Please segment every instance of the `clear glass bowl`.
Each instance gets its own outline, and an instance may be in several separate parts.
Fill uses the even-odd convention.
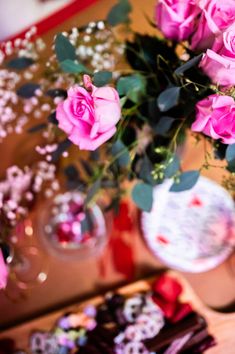
[[[60,194],[43,206],[43,210],[39,217],[39,222],[41,238],[48,252],[52,253],[54,256],[68,260],[82,260],[92,256],[96,256],[101,253],[107,242],[107,229],[104,215],[99,206],[95,204],[87,208],[84,207],[85,196],[81,193],[76,191],[73,191]]]

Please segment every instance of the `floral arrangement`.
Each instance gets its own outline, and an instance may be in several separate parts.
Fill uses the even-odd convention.
[[[40,191],[49,199],[59,190],[76,189],[86,195],[85,205],[89,205],[101,193],[108,190],[110,198],[106,210],[117,209],[121,198],[127,188],[125,182],[129,180],[132,198],[140,209],[150,212],[153,201],[153,187],[168,178],[172,179],[171,191],[178,192],[193,188],[202,170],[210,167],[210,155],[205,152],[205,162],[199,170],[182,171],[179,151],[189,130],[195,137],[195,143],[200,139],[208,140],[217,158],[224,161],[224,169],[232,172],[224,184],[234,193],[235,146],[235,0],[159,0],[154,11],[154,21],[146,19],[157,33],[153,36],[132,32],[130,16],[132,8],[128,0],[120,0],[109,12],[106,21],[90,22],[87,26],[58,34],[55,38],[51,54],[45,53],[45,44],[37,35],[35,27],[26,33],[25,38],[2,44],[0,55],[2,66],[0,73],[0,136],[2,141],[12,134],[21,134],[26,131],[30,139],[35,135],[35,150],[28,166],[10,166],[0,185],[0,203],[1,241],[4,246],[8,241],[8,236],[19,221],[26,216],[29,208],[34,204]],[[0,257],[0,288],[6,285],[6,272]]]

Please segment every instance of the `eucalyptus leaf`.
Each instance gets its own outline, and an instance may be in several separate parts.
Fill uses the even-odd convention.
[[[111,81],[112,77],[112,73],[108,71],[99,71],[94,74],[93,81],[95,86],[100,87],[104,86]]]
[[[52,154],[52,162],[57,162],[63,153],[64,152],[68,150],[68,149],[72,144],[72,142],[68,139],[66,137],[66,139],[59,143],[57,148]]]
[[[225,168],[230,172],[235,173],[235,160],[234,160],[230,162],[229,162],[227,167]]]
[[[145,155],[142,162],[140,167],[139,178],[143,180],[145,182],[154,186],[155,182],[152,175],[153,167],[152,163],[148,157],[149,156]]]
[[[181,75],[186,71],[195,66],[198,65],[202,58],[203,54],[199,54],[199,55],[191,59],[181,66],[176,69],[174,73],[177,75]]]
[[[118,163],[121,167],[124,167],[128,165],[130,161],[130,157],[129,152],[127,148],[123,143],[121,140],[118,140],[112,145],[111,152],[114,158],[116,158]]]
[[[174,182],[170,189],[171,192],[180,192],[188,190],[192,188],[197,182],[200,175],[199,171],[197,170],[193,170],[191,171],[184,172],[179,176],[179,180],[178,182]]]
[[[130,22],[129,15],[129,14],[131,11],[132,7],[129,1],[127,0],[119,0],[118,3],[113,6],[108,14],[107,18],[107,22],[112,26],[115,26],[121,23],[126,23]]]
[[[67,37],[66,37],[61,33],[57,35],[55,41],[55,51],[57,59],[59,62],[63,62],[67,59],[73,60],[72,61],[76,59],[76,52],[75,48],[71,43]]]
[[[133,200],[140,209],[147,212],[150,212],[152,208],[153,200],[153,188],[151,185],[144,183],[139,183],[135,185],[132,191],[132,198]]]
[[[165,178],[170,178],[174,176],[179,170],[180,168],[180,160],[178,156],[176,155],[175,155],[170,163],[169,162],[165,170],[164,175]]]
[[[158,108],[159,108],[161,112],[163,112],[167,111],[172,108],[176,106],[178,103],[180,95],[180,87],[178,87],[174,86],[176,87],[172,87],[165,90],[158,96],[157,101]]]
[[[17,57],[19,58],[14,58],[7,62],[6,66],[11,69],[13,69],[22,70],[27,68],[33,64],[34,64],[35,61],[33,59],[26,57]]]
[[[231,164],[231,163],[235,162],[235,144],[231,144],[230,146],[229,144],[226,150],[226,158],[227,162]]]
[[[63,60],[65,61],[60,62],[60,66],[63,71],[67,73],[72,73],[76,74],[85,73],[90,73],[89,69],[86,68],[83,64],[73,61],[69,59]]]
[[[174,118],[166,116],[162,116],[159,121],[154,127],[154,131],[158,134],[163,136],[167,134],[175,120]]]
[[[125,96],[135,103],[138,103],[141,98],[145,93],[146,89],[146,80],[143,76],[138,74],[128,76],[120,78],[117,83],[117,89],[119,93],[121,96]]]
[[[23,98],[27,98],[26,99],[33,97],[35,95],[35,91],[40,88],[40,85],[35,83],[26,83],[17,89],[17,95]]]

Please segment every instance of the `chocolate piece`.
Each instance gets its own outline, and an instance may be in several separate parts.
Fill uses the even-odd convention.
[[[195,345],[190,347],[185,351],[182,352],[182,354],[201,354],[205,352],[205,350],[206,350],[216,345],[216,341],[215,340],[212,336],[207,334],[207,335],[203,340],[198,343],[195,343]]]
[[[191,353],[192,348],[193,348],[198,345],[198,344],[202,342],[208,337],[208,333],[207,328],[203,328],[195,333],[194,334],[190,339],[184,346],[180,352],[185,354],[190,352]]]
[[[207,326],[205,321],[204,318],[195,313],[192,313],[186,318],[182,321],[178,322],[178,323],[168,327],[164,327],[157,336],[151,339],[145,341],[145,345],[150,352],[152,351],[156,351],[157,352],[168,346],[176,339],[183,336],[189,332],[194,332],[206,327]]]

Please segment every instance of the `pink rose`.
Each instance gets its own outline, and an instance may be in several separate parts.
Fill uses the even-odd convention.
[[[196,108],[196,120],[192,125],[191,129],[196,132],[202,132],[206,135],[214,139],[221,139],[223,143],[227,144],[231,144],[235,143],[235,103],[234,99],[230,96],[226,96],[215,94],[213,94],[197,103]]]
[[[231,27],[224,32],[221,36],[216,39],[211,50],[209,49],[207,50],[202,59],[200,66],[203,70],[211,79],[213,83],[218,84],[224,86],[231,86],[235,85],[235,27]]]
[[[215,37],[219,35],[235,22],[235,0],[201,0],[199,3],[202,13],[200,17],[197,29],[193,36],[191,45],[192,49],[203,50],[207,49],[212,47]]]
[[[56,117],[59,123],[59,127],[67,134],[69,139],[82,150],[95,150],[114,135],[116,131],[116,125],[120,118],[121,112],[119,96],[116,90],[110,87],[102,87],[98,88],[91,84],[90,78],[86,75],[84,77],[84,83],[88,90],[80,86],[75,85],[68,90],[68,96],[66,100],[58,104],[56,112]]]
[[[0,250],[0,289],[5,288],[7,283],[8,273],[7,267],[4,261],[4,260],[1,249]]]
[[[156,19],[157,25],[160,29],[166,38],[174,40],[179,41],[187,39],[191,35],[195,28],[195,21],[196,17],[199,12],[199,9],[195,0],[181,1],[183,0],[159,0],[156,9]]]

